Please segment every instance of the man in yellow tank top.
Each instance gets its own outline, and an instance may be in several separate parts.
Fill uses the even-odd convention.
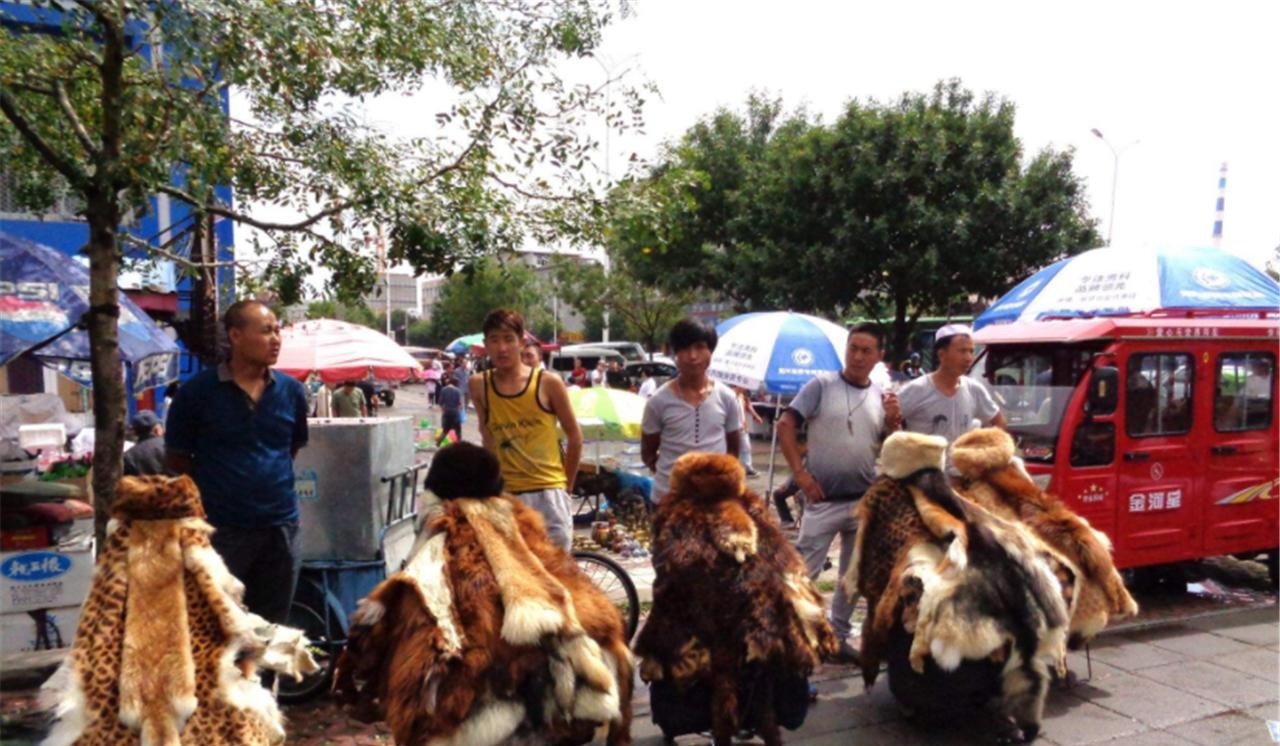
[[[545,521],[549,537],[567,550],[571,548],[573,531],[571,498],[569,494],[576,476],[582,448],[582,435],[569,401],[567,387],[558,376],[530,368],[520,360],[525,334],[523,317],[515,310],[497,309],[487,315],[482,326],[486,351],[493,363],[493,368],[469,378],[469,389],[485,447],[497,455],[506,490],[540,512]],[[556,422],[567,436],[567,445],[562,456]]]

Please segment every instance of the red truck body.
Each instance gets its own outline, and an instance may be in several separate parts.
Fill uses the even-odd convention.
[[[1277,346],[1280,342],[1280,319],[1255,315],[1251,318],[1101,318],[1041,321],[987,326],[974,335],[985,351],[976,372],[998,396],[1031,475],[1112,539],[1117,565],[1123,568],[1172,563],[1219,555],[1274,551],[1280,542],[1280,446],[1275,410]]]

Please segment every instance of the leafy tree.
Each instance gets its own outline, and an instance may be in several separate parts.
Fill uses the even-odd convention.
[[[772,287],[759,242],[767,228],[750,223],[758,176],[780,126],[791,132],[808,127],[803,113],[785,116],[780,101],[754,94],[748,98],[744,115],[722,109],[696,124],[676,143],[668,148],[648,179],[616,189],[610,204],[610,240],[623,260],[630,261],[635,275],[670,288],[711,290],[744,308],[767,301]]]
[[[1280,244],[1273,251],[1273,256],[1272,260],[1267,261],[1265,265],[1265,272],[1275,280],[1280,282]]]
[[[1081,181],[1072,171],[1071,153],[1045,150],[1027,159],[1013,133],[1014,105],[993,96],[977,97],[952,79],[923,94],[908,93],[890,104],[852,102],[829,126],[810,119],[802,112],[784,116],[780,104],[751,97],[743,114],[722,111],[694,126],[642,183],[633,186],[623,217],[627,239],[617,244],[640,275],[672,288],[721,292],[741,308],[787,308],[836,316],[851,311],[892,319],[891,350],[902,355],[919,316],[968,310],[970,296],[991,297],[1043,264],[1097,244],[1100,240],[1086,211]]]
[[[480,332],[484,316],[494,308],[514,308],[524,316],[528,329],[536,328],[547,314],[545,304],[549,296],[535,272],[522,262],[514,260],[502,263],[495,259],[483,258],[466,270],[453,275],[442,285],[439,297],[432,311],[429,337],[433,346],[443,347],[457,337]]]
[[[587,318],[589,328],[600,319],[606,310],[625,324],[625,333],[643,343],[650,352],[656,351],[673,324],[685,315],[687,306],[694,300],[690,291],[670,291],[662,289],[638,277],[626,262],[615,262],[607,276],[600,264],[582,263],[567,257],[556,257],[553,261],[553,276],[561,299],[575,308]]]
[[[389,258],[428,271],[445,271],[487,252],[518,244],[526,233],[588,236],[595,207],[581,170],[592,151],[582,122],[601,113],[601,90],[564,80],[561,60],[591,55],[610,16],[604,0],[422,0],[395,2],[356,0],[252,0],[35,2],[33,11],[62,24],[56,33],[28,29],[9,11],[0,9],[0,161],[16,178],[23,207],[42,213],[63,193],[79,199],[87,225],[93,314],[86,320],[91,341],[96,431],[95,485],[104,522],[118,480],[124,431],[124,392],[117,334],[117,274],[125,250],[178,261],[193,270],[208,271],[205,237],[215,218],[258,229],[253,244],[269,258],[265,271],[283,303],[296,302],[309,271],[318,264],[332,269],[328,287],[343,298],[357,297],[375,278],[372,258],[358,250],[378,225],[394,226]],[[399,141],[363,123],[359,104],[370,96],[418,91],[428,82],[442,103],[421,117],[437,124],[432,136]],[[132,232],[127,215],[144,215],[161,193],[192,215],[160,246]],[[638,93],[612,86],[610,125],[623,126],[639,102]],[[233,88],[247,111],[230,120],[222,108]],[[263,205],[293,210],[297,218],[268,218],[252,208]],[[218,185],[235,190],[232,204]]]
[[[407,344],[414,346],[432,346],[434,341],[431,333],[432,329],[430,320],[414,320],[409,325],[406,332]]]

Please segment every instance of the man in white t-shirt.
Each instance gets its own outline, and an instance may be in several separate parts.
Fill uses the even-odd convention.
[[[971,327],[960,324],[949,324],[940,328],[935,335],[934,352],[938,367],[933,373],[917,378],[903,387],[899,393],[904,428],[911,431],[944,436],[950,444],[970,430],[986,426],[1005,427],[1006,421],[988,390],[980,383],[966,376],[974,361],[974,346]]]
[[[872,379],[872,371],[883,356],[883,329],[874,323],[855,324],[848,334],[842,371],[820,374],[804,385],[782,415],[778,425],[778,438],[784,455],[804,496],[805,508],[796,545],[812,578],[816,579],[823,569],[832,544],[838,534],[841,541],[838,578],[848,573],[858,527],[853,506],[875,479],[877,453],[885,436],[899,426],[898,403],[893,393],[885,393]],[[837,660],[855,663],[859,657],[847,641],[851,628],[853,605],[843,592],[836,592],[833,598],[829,619],[840,643]],[[800,452],[798,429],[807,424],[807,453]]]
[[[657,381],[647,369],[642,369],[641,373],[642,381],[638,390],[638,395],[642,398],[646,400],[650,398],[656,393],[658,386]]]
[[[671,469],[678,457],[691,452],[727,453],[738,456],[742,433],[741,410],[735,393],[729,386],[709,378],[706,373],[718,339],[715,330],[690,319],[675,323],[669,336],[678,372],[677,376],[662,386],[646,401],[642,422],[641,456],[644,463],[654,472],[653,499],[656,503],[668,492]]]

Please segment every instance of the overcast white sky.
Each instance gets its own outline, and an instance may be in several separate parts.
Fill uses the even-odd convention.
[[[631,152],[652,159],[663,141],[674,139],[718,106],[741,107],[751,89],[781,96],[788,107],[802,105],[830,122],[850,98],[894,100],[905,91],[928,91],[938,80],[958,76],[971,90],[996,92],[1016,103],[1016,131],[1028,155],[1044,147],[1075,148],[1075,169],[1085,180],[1093,213],[1106,237],[1114,160],[1110,149],[1089,131],[1097,127],[1115,147],[1121,149],[1113,244],[1138,249],[1211,244],[1219,166],[1229,163],[1223,247],[1262,265],[1280,244],[1280,70],[1275,53],[1280,4],[1272,0],[1191,4],[1092,0],[1021,2],[844,2],[809,0],[633,0],[634,14],[610,27],[599,57],[609,68],[633,70],[632,82],[652,81],[662,93],[645,107],[646,132],[612,136],[610,144],[613,178],[620,177]],[[413,97],[389,97],[367,104],[368,121],[400,135],[430,135],[434,119],[426,113],[445,108],[425,91]],[[598,64],[589,61],[569,68],[576,79],[600,82],[606,77]]]
[[[830,122],[849,98],[892,100],[906,90],[927,90],[940,79],[959,76],[970,89],[1000,93],[1017,104],[1016,131],[1028,153],[1046,146],[1075,149],[1076,171],[1085,178],[1093,212],[1106,236],[1113,163],[1112,152],[1089,131],[1096,127],[1119,149],[1137,139],[1121,156],[1113,244],[1138,247],[1210,243],[1219,166],[1229,163],[1223,246],[1262,263],[1280,243],[1280,67],[1275,54],[1280,2],[1161,3],[1149,2],[867,2],[672,0],[635,0],[635,14],[610,28],[602,56],[613,65],[633,67],[659,86],[662,96],[646,107],[647,136],[613,137],[612,162],[619,165],[632,150],[651,157],[661,140],[673,138],[717,106],[739,107],[752,88],[781,95],[788,105],[804,104]]]

